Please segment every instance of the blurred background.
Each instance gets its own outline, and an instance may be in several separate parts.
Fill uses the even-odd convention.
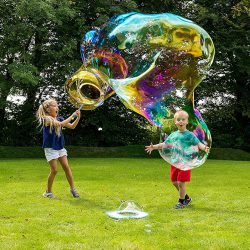
[[[65,117],[71,114],[75,109],[68,101],[64,86],[65,82],[82,64],[79,48],[80,42],[86,31],[96,26],[100,26],[112,16],[133,11],[147,13],[159,13],[170,12],[187,18],[195,22],[209,33],[213,40],[216,50],[214,62],[206,77],[195,91],[195,104],[201,112],[212,134],[214,148],[231,148],[249,151],[250,131],[249,38],[249,28],[250,2],[244,0],[240,1],[226,0],[222,1],[204,0],[182,1],[168,0],[148,1],[112,0],[95,0],[91,1],[73,0],[49,0],[45,1],[25,0],[5,0],[0,2],[0,150],[4,150],[4,146],[15,147],[41,147],[41,130],[37,125],[35,114],[38,107],[42,101],[48,98],[55,98],[60,106],[60,114]],[[65,130],[66,145],[88,147],[113,147],[129,145],[145,145],[151,142],[157,143],[159,139],[159,131],[144,118],[126,108],[115,95],[104,102],[102,106],[92,111],[82,111],[81,121],[75,130]]]

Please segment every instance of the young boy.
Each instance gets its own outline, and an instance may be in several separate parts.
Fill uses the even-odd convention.
[[[209,147],[201,143],[197,137],[191,132],[186,129],[188,122],[188,118],[189,116],[187,112],[182,110],[180,110],[175,113],[174,118],[175,125],[177,126],[178,130],[170,134],[168,138],[174,141],[178,141],[180,144],[184,144],[187,140],[192,142],[193,145],[197,145],[199,149],[209,154]],[[185,183],[190,181],[191,174],[191,170],[181,170],[172,165],[171,166],[170,177],[173,184],[179,192],[179,200],[175,207],[177,209],[181,209],[188,205],[192,202],[192,198],[187,195],[186,190]],[[161,143],[159,144],[145,146],[145,151],[150,154],[154,150],[161,150],[165,143]]]

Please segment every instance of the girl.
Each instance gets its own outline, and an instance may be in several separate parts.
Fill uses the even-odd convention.
[[[53,198],[55,197],[52,191],[52,185],[55,177],[57,173],[57,159],[58,159],[64,171],[70,186],[70,192],[74,198],[79,198],[80,196],[75,188],[73,179],[72,172],[69,166],[67,156],[67,152],[64,146],[64,136],[62,132],[62,127],[66,127],[72,129],[76,127],[80,119],[80,110],[78,110],[66,119],[64,120],[62,117],[58,116],[59,109],[56,100],[50,99],[43,102],[39,107],[37,113],[37,117],[39,124],[43,126],[42,128],[43,132],[43,146],[46,158],[50,166],[50,173],[48,177],[47,185],[47,189],[43,195],[44,197],[49,198]],[[71,123],[71,121],[76,117],[75,121]]]

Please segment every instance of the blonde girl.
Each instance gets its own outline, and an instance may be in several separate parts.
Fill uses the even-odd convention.
[[[55,197],[52,191],[52,185],[57,172],[58,167],[57,164],[58,159],[65,173],[67,179],[70,186],[70,192],[75,199],[80,197],[76,189],[75,189],[73,177],[71,169],[68,163],[67,155],[67,151],[64,147],[64,136],[62,132],[62,127],[73,129],[76,127],[80,119],[80,110],[78,110],[66,119],[64,119],[60,116],[58,116],[59,110],[57,102],[53,99],[50,99],[43,102],[39,107],[37,111],[37,118],[39,123],[42,127],[43,135],[43,143],[42,147],[44,148],[45,156],[50,166],[50,171],[47,182],[47,188],[43,195],[44,197],[49,198],[53,198]],[[72,123],[71,121],[76,117],[76,118]]]

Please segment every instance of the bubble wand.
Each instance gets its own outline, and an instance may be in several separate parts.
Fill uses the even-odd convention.
[[[77,110],[77,111],[81,111],[82,107],[83,109],[84,104],[82,104]],[[74,115],[73,118],[74,119],[78,116],[76,115]]]

